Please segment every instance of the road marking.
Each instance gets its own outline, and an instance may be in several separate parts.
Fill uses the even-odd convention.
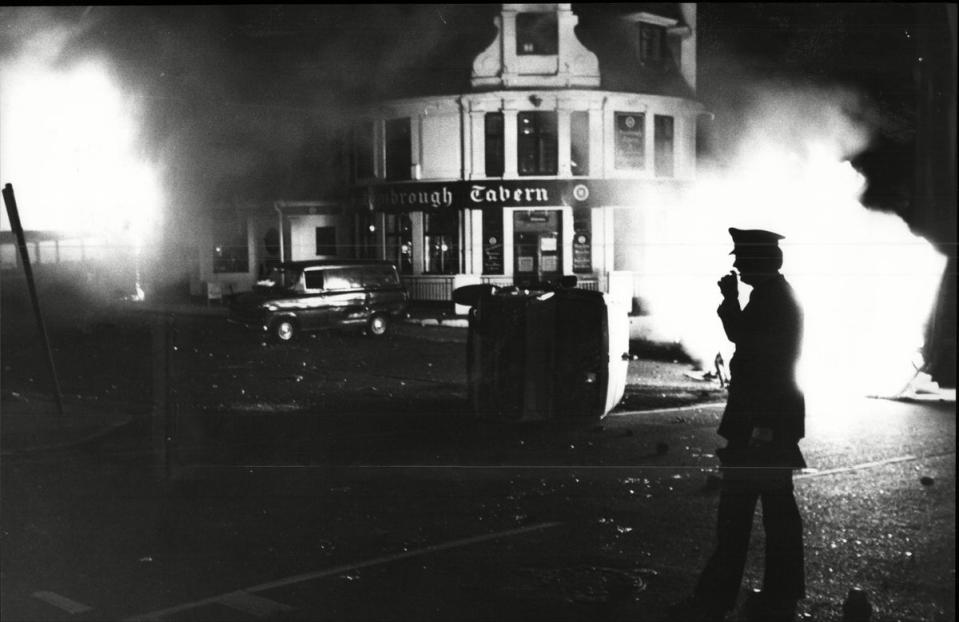
[[[466,538],[429,546],[419,549],[375,558],[351,564],[347,564],[324,570],[305,573],[253,586],[237,592],[233,592],[127,618],[122,622],[158,621],[169,615],[211,604],[224,604],[231,606],[225,599],[229,599],[238,594],[249,596],[254,592],[258,592],[321,578],[338,575],[351,571],[436,552],[546,529],[561,525],[561,522],[548,522],[510,530]],[[237,597],[240,601],[243,597]]]
[[[855,465],[807,473],[803,473],[794,476],[794,479],[806,479],[867,469],[892,464],[916,460],[940,457],[957,453],[955,452],[945,452],[940,454],[921,456],[908,455]]]
[[[72,615],[93,610],[93,608],[68,598],[49,591],[39,591],[32,594],[33,597],[62,610]]]
[[[254,595],[244,591],[237,591],[220,597],[217,602],[244,613],[260,618],[265,618],[294,610],[294,608],[282,603],[266,598]]]
[[[639,415],[648,415],[669,413],[701,409],[724,407],[727,402],[709,402],[683,406],[666,408],[642,410],[620,411],[606,414],[600,419],[606,419],[615,417],[619,417]]]

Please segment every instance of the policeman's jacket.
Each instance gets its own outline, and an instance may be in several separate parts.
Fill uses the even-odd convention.
[[[754,428],[764,427],[773,430],[772,444],[764,452],[745,452],[745,462],[763,466],[806,467],[797,443],[804,436],[805,400],[796,380],[796,368],[800,354],[803,329],[803,315],[792,288],[781,274],[777,275],[753,287],[747,306],[741,309],[738,299],[726,298],[717,310],[727,336],[736,346],[730,365],[730,381],[727,405],[718,430],[719,435],[727,439],[731,448],[746,448]]]

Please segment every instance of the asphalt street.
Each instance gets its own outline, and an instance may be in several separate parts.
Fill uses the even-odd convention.
[[[461,443],[452,451],[415,457],[401,451],[350,464],[303,465],[300,452],[288,463],[212,465],[182,473],[177,480],[157,481],[148,448],[137,437],[113,437],[96,447],[4,460],[3,482],[2,618],[15,620],[660,620],[667,604],[687,593],[711,546],[716,497],[712,485],[717,407],[612,416],[599,425],[485,430],[479,443]],[[814,412],[805,449],[812,468],[797,477],[797,491],[805,521],[809,597],[803,604],[804,620],[840,620],[841,602],[850,587],[863,587],[875,609],[873,620],[952,620],[955,612],[955,416],[948,408],[872,400],[835,412]],[[759,585],[761,530],[757,530],[746,587]]]
[[[3,456],[0,609],[2,620],[662,620],[668,604],[687,595],[713,544],[716,500],[716,429],[723,394],[683,375],[690,366],[659,358],[632,361],[626,402],[604,419],[517,421],[479,420],[469,411],[464,387],[463,330],[403,326],[383,342],[335,332],[283,346],[268,345],[209,320],[178,324],[167,374],[160,381],[143,350],[152,341],[133,325],[58,336],[54,345],[69,386],[91,401],[142,402],[160,387],[171,397],[161,425],[147,416],[90,443]],[[864,588],[874,608],[873,621],[953,620],[955,612],[955,404],[811,398],[804,452],[811,468],[797,475],[797,494],[805,520],[808,597],[802,604],[803,620],[840,621],[842,601],[851,587]],[[39,386],[43,366],[13,365],[16,343],[6,342],[4,354],[5,391]],[[758,515],[744,594],[761,581],[762,537]]]

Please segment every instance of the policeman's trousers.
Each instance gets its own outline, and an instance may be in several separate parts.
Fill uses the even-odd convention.
[[[717,546],[700,577],[696,590],[697,598],[728,611],[734,609],[743,576],[757,499],[761,499],[763,524],[766,537],[763,595],[772,599],[787,601],[799,600],[805,596],[805,590],[802,522],[793,492],[792,470],[779,468],[723,468],[718,514]]]

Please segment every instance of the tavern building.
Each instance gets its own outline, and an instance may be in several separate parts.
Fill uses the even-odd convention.
[[[644,218],[652,218],[674,192],[695,177],[697,120],[703,109],[695,99],[696,9],[694,4],[650,4],[648,11],[580,16],[567,4],[506,4],[496,10],[494,39],[472,59],[468,83],[461,93],[430,93],[376,102],[359,111],[353,129],[351,206],[359,255],[395,261],[414,300],[450,300],[453,287],[476,282],[525,285],[574,274],[582,287],[632,296],[635,274],[641,271]]]
[[[190,287],[193,293],[248,290],[268,262],[348,256],[394,261],[414,301],[451,301],[452,289],[463,284],[527,285],[575,274],[580,287],[608,292],[635,305],[646,265],[647,225],[662,217],[680,191],[695,178],[697,121],[704,109],[695,99],[696,59],[696,4],[651,3],[615,5],[523,4],[446,6],[437,14],[446,34],[411,66],[378,76],[386,93],[353,110],[347,153],[341,158],[345,188],[320,201],[275,201],[272,206],[238,204],[200,229],[200,264]]]

